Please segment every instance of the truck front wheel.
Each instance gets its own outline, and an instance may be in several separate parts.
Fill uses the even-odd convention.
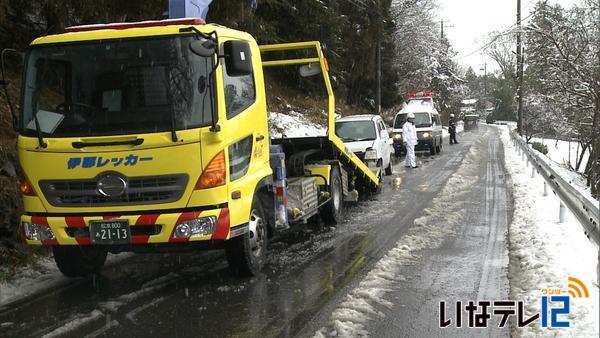
[[[321,208],[321,214],[323,219],[326,224],[331,225],[339,224],[342,220],[343,197],[342,182],[340,172],[338,167],[334,166],[330,173],[330,190],[331,200]]]
[[[107,250],[92,246],[53,246],[53,253],[56,264],[60,271],[65,275],[69,277],[79,277],[91,275],[91,274],[100,272],[106,260],[107,254]]]
[[[264,211],[257,197],[252,205],[248,226],[249,228],[245,234],[227,241],[225,247],[226,255],[230,268],[234,274],[243,277],[249,277],[256,276],[264,266],[266,260],[268,236],[267,235],[267,220],[265,216]]]

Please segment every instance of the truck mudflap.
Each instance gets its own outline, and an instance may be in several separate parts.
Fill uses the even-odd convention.
[[[320,43],[317,41],[304,42],[288,43],[265,45],[259,46],[262,56],[262,61],[263,67],[298,66],[308,65],[315,66],[319,65],[322,73],[324,82],[328,95],[328,131],[335,131],[335,100],[333,91],[328,73],[329,69],[328,63],[324,56]],[[360,180],[375,187],[381,185],[379,180],[381,168],[376,168],[374,172],[366,166],[343,142],[335,133],[329,132],[327,137],[330,142],[337,151],[340,160],[350,169],[354,170]],[[288,53],[287,59],[284,52],[294,52],[296,51],[306,51],[306,57],[297,57],[299,53]]]
[[[230,224],[229,209],[225,208],[205,210],[187,210],[179,212],[153,213],[130,215],[83,216],[78,215],[68,216],[38,216],[22,215],[19,232],[24,242],[30,245],[87,245],[96,244],[100,245],[113,243],[94,242],[90,224],[106,221],[108,224],[112,221],[126,224],[129,234],[127,243],[117,243],[121,244],[135,244],[139,245],[150,244],[191,242],[195,241],[224,240],[243,234],[245,229],[243,225],[232,228]],[[191,231],[195,227],[201,226],[203,231]]]

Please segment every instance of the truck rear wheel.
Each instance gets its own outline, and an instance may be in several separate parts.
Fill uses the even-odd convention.
[[[80,277],[89,275],[100,272],[106,260],[107,254],[107,250],[92,246],[53,246],[53,253],[56,264],[60,271],[65,275],[69,277]]]
[[[334,166],[330,173],[330,184],[329,188],[331,199],[328,203],[321,208],[321,214],[323,219],[326,224],[330,225],[334,225],[340,223],[342,219],[343,197],[342,182],[340,174],[339,168]]]
[[[265,216],[264,211],[257,198],[256,198],[252,205],[248,226],[249,228],[245,234],[229,240],[225,243],[225,250],[230,269],[235,274],[242,277],[249,277],[256,276],[264,266],[266,259],[268,239],[267,232],[267,220]]]

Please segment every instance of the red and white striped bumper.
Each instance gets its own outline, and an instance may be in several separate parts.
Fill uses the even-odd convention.
[[[189,211],[174,213],[159,213],[134,215],[86,216],[68,216],[64,217],[46,216],[36,216],[22,215],[19,231],[24,241],[30,245],[90,245],[89,225],[91,221],[116,219],[127,220],[131,227],[131,244],[171,243],[214,240],[225,240],[230,238],[230,220],[228,208],[197,211]],[[187,238],[173,238],[173,230],[177,224],[198,218],[212,216],[217,217],[217,224],[214,232],[210,235]],[[56,239],[40,240],[32,240],[26,238],[23,226],[24,222],[34,223],[41,226],[50,228]]]

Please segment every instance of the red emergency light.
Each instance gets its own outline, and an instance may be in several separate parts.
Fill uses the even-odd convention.
[[[200,18],[182,18],[180,19],[174,19],[158,20],[135,22],[130,23],[126,22],[120,23],[100,24],[84,25],[67,27],[63,30],[68,33],[101,30],[106,29],[121,30],[135,28],[155,27],[175,25],[203,25],[207,22]]]
[[[430,92],[419,92],[417,93],[409,93],[406,95],[407,99],[412,99],[428,97],[432,97],[434,93]]]

